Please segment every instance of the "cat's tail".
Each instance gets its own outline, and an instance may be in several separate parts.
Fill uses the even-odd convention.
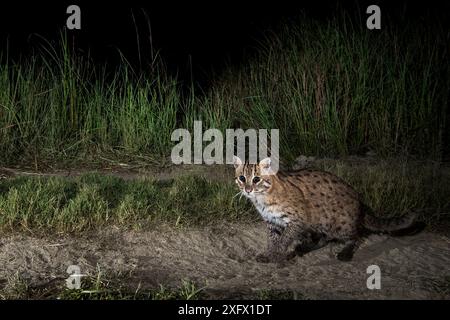
[[[392,235],[398,236],[407,235],[411,235],[421,231],[425,226],[425,224],[417,221],[418,215],[415,213],[408,213],[400,217],[394,218],[382,218],[374,216],[369,210],[365,210],[363,224],[365,228],[372,232],[388,233]]]

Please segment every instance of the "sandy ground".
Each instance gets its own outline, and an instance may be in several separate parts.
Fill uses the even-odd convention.
[[[254,256],[263,249],[266,242],[263,223],[247,225],[225,223],[218,226],[199,229],[184,229],[163,227],[159,230],[147,231],[125,231],[115,228],[77,236],[49,236],[45,238],[21,235],[0,236],[0,283],[17,273],[32,285],[43,286],[56,281],[65,281],[67,267],[72,264],[79,265],[83,273],[95,275],[97,268],[111,274],[123,273],[127,275],[126,285],[132,288],[153,288],[161,284],[179,286],[182,279],[189,279],[204,287],[204,293],[213,298],[238,298],[253,297],[260,289],[289,290],[298,292],[300,298],[317,299],[450,299],[450,240],[447,236],[426,232],[410,237],[395,238],[382,235],[371,235],[362,245],[351,262],[340,262],[333,256],[341,246],[332,244],[301,257],[297,257],[285,265],[257,263]],[[366,285],[368,265],[378,265],[381,270],[381,290],[369,290]]]

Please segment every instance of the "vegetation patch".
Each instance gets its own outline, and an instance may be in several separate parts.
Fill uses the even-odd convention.
[[[167,180],[156,180],[144,177],[131,180],[91,173],[74,178],[54,177],[24,177],[0,180],[0,230],[5,231],[37,231],[77,232],[99,228],[108,225],[116,225],[123,228],[140,229],[150,228],[159,223],[167,223],[173,226],[203,225],[214,224],[217,220],[238,221],[256,221],[258,216],[250,202],[240,195],[231,175],[228,180],[210,179],[193,175],[183,175]],[[341,177],[357,190],[366,204],[373,208],[376,214],[386,217],[400,216],[409,212],[417,212],[424,221],[431,223],[448,220],[450,209],[450,170],[435,163],[421,163],[398,160],[353,163],[337,160],[320,160],[315,163],[315,167],[332,172]]]
[[[123,158],[151,157],[159,159],[170,154],[173,143],[170,138],[172,131],[178,127],[192,129],[194,120],[202,120],[205,126],[222,130],[229,128],[280,129],[280,149],[282,157],[291,162],[298,154],[336,156],[373,152],[383,156],[408,154],[423,158],[441,159],[445,144],[448,91],[450,86],[447,35],[437,20],[435,27],[419,22],[390,27],[382,32],[368,32],[363,22],[356,23],[343,13],[324,24],[307,17],[300,17],[294,22],[286,22],[278,28],[266,33],[255,54],[239,67],[230,67],[207,88],[184,94],[176,78],[169,76],[162,60],[156,59],[142,72],[132,69],[126,59],[113,72],[95,64],[82,53],[70,49],[66,36],[62,35],[60,43],[43,42],[32,56],[13,61],[0,57],[0,160],[8,163],[49,161],[54,163],[91,158],[113,152]]]

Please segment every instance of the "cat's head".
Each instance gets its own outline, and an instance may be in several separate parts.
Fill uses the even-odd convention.
[[[263,195],[270,190],[272,183],[273,172],[271,169],[271,162],[270,158],[266,158],[262,160],[256,164],[245,163],[238,157],[234,155],[233,160],[235,171],[235,181],[239,188],[245,196],[250,197],[258,195]]]

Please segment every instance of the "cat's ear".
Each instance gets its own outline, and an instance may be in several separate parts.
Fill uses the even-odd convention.
[[[238,157],[234,155],[233,156],[233,162],[234,168],[238,168],[241,164],[242,166],[242,160]]]
[[[261,170],[261,175],[271,175],[273,172],[271,166],[271,159],[269,158],[264,158],[259,162],[259,166]]]
[[[271,163],[271,159],[269,158],[265,158],[259,162],[259,166],[262,168],[266,169],[270,168]]]

